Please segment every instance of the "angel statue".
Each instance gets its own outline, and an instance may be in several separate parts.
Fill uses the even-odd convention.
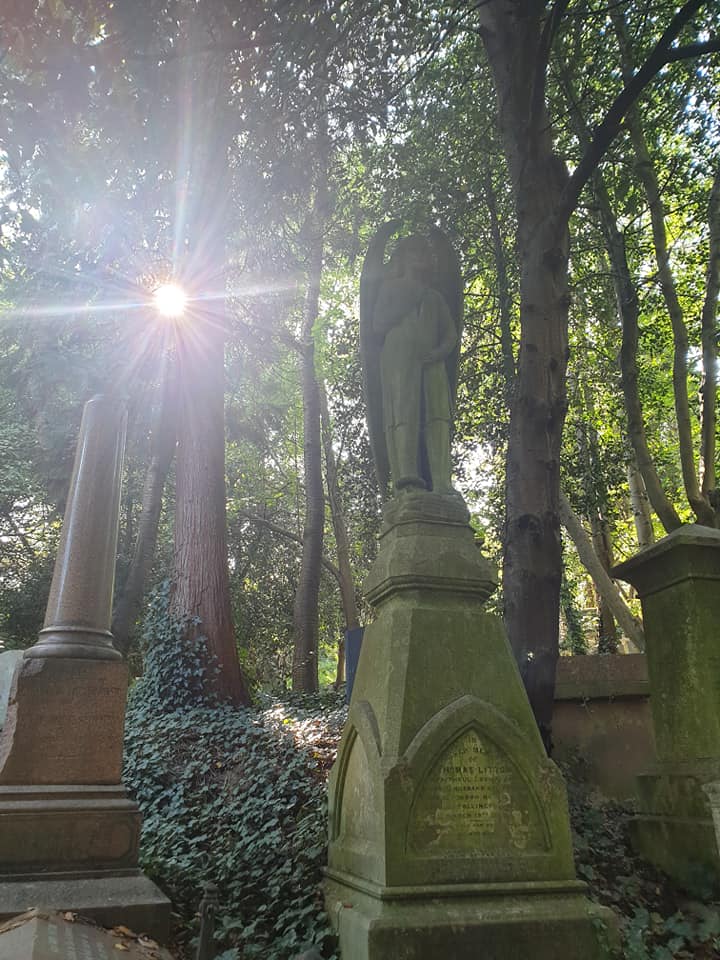
[[[398,240],[387,264],[384,259],[387,242],[400,226],[399,220],[383,225],[372,239],[363,266],[360,284],[360,339],[369,434],[380,489],[384,493],[391,478],[395,490],[427,489],[440,493],[454,493],[451,484],[450,438],[457,383],[457,372],[462,324],[462,283],[458,259],[444,232],[432,227],[429,239],[415,234]]]

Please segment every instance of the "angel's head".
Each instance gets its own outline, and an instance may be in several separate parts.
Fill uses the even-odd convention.
[[[399,277],[411,274],[419,274],[427,283],[434,269],[434,258],[432,249],[428,241],[422,236],[413,234],[407,237],[401,238],[396,244],[388,265],[389,270],[392,275]]]

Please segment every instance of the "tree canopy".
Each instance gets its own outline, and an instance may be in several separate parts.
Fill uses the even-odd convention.
[[[720,17],[712,3],[627,0],[610,6],[589,0],[428,4],[395,0],[254,0],[239,7],[221,0],[124,0],[113,5],[55,0],[5,5],[0,14],[0,508],[0,637],[5,644],[28,645],[39,627],[82,403],[100,389],[113,389],[130,403],[130,429],[117,578],[116,629],[135,660],[145,591],[168,579],[178,615],[194,614],[225,670],[236,671],[227,695],[246,700],[250,688],[310,690],[337,678],[339,638],[366,615],[359,587],[375,552],[380,508],[364,423],[358,353],[357,292],[360,265],[371,234],[391,215],[414,231],[441,225],[461,255],[466,305],[454,447],[455,474],[487,551],[503,565],[501,609],[538,721],[548,736],[558,642],[572,649],[616,650],[622,636],[643,643],[634,603],[607,574],[612,564],[685,521],[718,526],[716,384],[717,320],[720,283]],[[191,303],[184,322],[160,321],[152,306],[152,289],[170,277],[185,286]]]

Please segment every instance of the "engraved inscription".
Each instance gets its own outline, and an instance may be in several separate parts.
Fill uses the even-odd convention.
[[[456,852],[463,855],[517,854],[546,849],[545,830],[535,797],[513,762],[489,739],[481,736],[474,730],[469,730],[456,739],[438,759],[420,789],[413,806],[408,832],[408,848],[416,852],[426,854]]]

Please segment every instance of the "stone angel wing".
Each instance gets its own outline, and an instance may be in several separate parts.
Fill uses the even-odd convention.
[[[457,343],[455,348],[446,360],[446,366],[450,388],[452,408],[454,409],[456,399],[461,338],[463,329],[463,295],[464,289],[458,256],[446,234],[438,227],[430,227],[430,241],[435,258],[436,272],[433,287],[442,294],[447,304],[457,332]]]
[[[389,238],[401,228],[401,220],[392,220],[381,226],[370,241],[361,273],[360,284],[360,346],[365,404],[369,437],[381,496],[385,499],[390,476],[389,462],[384,428],[380,364],[380,356],[383,338],[374,331],[374,312],[380,286],[386,270],[385,251]]]

